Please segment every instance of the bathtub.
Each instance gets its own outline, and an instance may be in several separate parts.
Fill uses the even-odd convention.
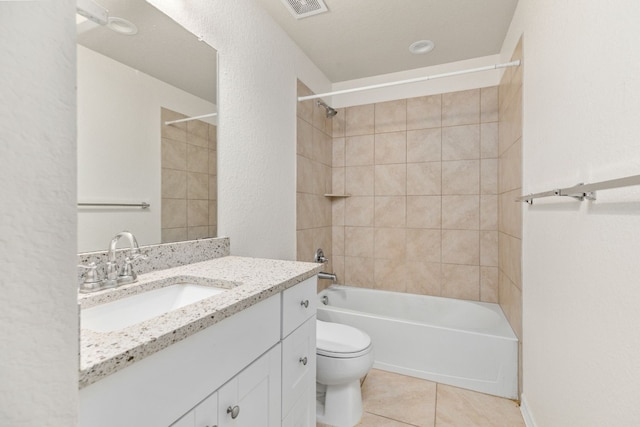
[[[370,335],[374,346],[375,361],[374,368],[398,373],[507,398],[517,399],[518,341],[500,307],[496,304],[367,289],[345,286],[334,285],[319,293],[317,319],[346,324],[361,329]]]

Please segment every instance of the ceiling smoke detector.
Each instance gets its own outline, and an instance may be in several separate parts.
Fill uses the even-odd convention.
[[[329,11],[327,7],[323,0],[281,0],[290,12],[296,19],[300,19]]]

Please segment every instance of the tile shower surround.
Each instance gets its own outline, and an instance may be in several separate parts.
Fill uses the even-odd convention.
[[[332,244],[333,267],[342,283],[379,289],[493,302],[498,302],[498,87],[479,89],[358,106],[341,109],[333,120],[332,175],[332,193],[350,193],[350,198],[334,200],[332,204]]]
[[[165,121],[181,119],[188,116],[163,108],[161,112],[162,121],[161,128],[162,142],[162,211],[161,222],[163,243],[196,239],[217,236],[217,144],[216,127],[200,120],[164,125]]]

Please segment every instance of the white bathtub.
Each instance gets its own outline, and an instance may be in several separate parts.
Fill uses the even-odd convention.
[[[318,319],[351,325],[368,333],[373,341],[375,358],[374,368],[390,371],[517,400],[518,341],[500,307],[496,304],[400,293],[334,285],[318,294]],[[325,296],[327,304],[322,303]]]

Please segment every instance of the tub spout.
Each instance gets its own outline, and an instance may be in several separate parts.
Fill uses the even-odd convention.
[[[318,278],[321,279],[325,279],[332,280],[334,283],[338,281],[337,276],[337,275],[333,273],[319,272],[318,274]]]

